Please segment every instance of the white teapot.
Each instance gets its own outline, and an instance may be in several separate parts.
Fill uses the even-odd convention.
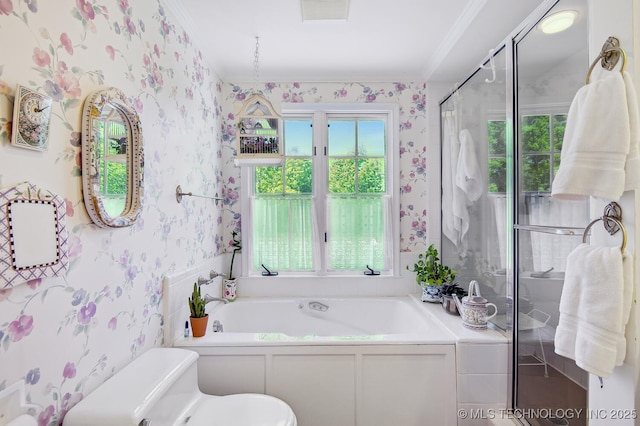
[[[453,295],[453,298],[457,306],[463,321],[463,325],[468,328],[476,330],[482,330],[487,329],[487,322],[497,314],[497,308],[495,304],[491,303],[480,295],[478,281],[472,280],[469,285],[468,296],[463,297],[461,302],[458,295]],[[492,315],[488,316],[488,310],[489,306],[493,306],[494,310]]]

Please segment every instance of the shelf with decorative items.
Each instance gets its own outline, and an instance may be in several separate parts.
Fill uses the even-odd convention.
[[[237,165],[280,165],[283,160],[283,147],[281,135],[281,118],[269,101],[259,94],[253,94],[243,105],[238,115],[236,145],[236,156],[234,160]]]

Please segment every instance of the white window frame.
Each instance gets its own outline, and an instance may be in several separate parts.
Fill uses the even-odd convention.
[[[351,118],[365,118],[374,115],[386,118],[386,137],[387,195],[391,195],[391,226],[392,240],[390,270],[381,271],[381,276],[397,277],[401,276],[400,265],[400,206],[399,111],[398,104],[331,104],[317,103],[309,104],[301,103],[297,104],[291,103],[282,107],[282,118],[310,118],[312,122],[322,124],[313,126],[313,138],[314,148],[317,155],[313,156],[314,169],[318,168],[314,175],[314,197],[317,193],[316,213],[319,229],[319,235],[323,236],[327,226],[326,210],[322,192],[326,186],[327,155],[324,155],[327,138],[327,116],[333,118],[339,114]],[[349,277],[362,276],[364,271],[330,271],[318,269],[318,265],[314,265],[315,271],[301,272],[278,271],[279,275],[275,277],[261,277],[261,271],[253,270],[250,256],[252,252],[251,241],[248,230],[252,228],[252,220],[250,204],[254,189],[253,175],[254,167],[242,167],[241,174],[242,183],[240,192],[241,200],[242,230],[242,277],[259,277],[269,280],[281,277],[302,276],[311,278],[316,277],[349,276]],[[325,257],[327,252],[325,243],[319,250],[320,256]],[[322,265],[327,265],[326,259],[322,259]]]

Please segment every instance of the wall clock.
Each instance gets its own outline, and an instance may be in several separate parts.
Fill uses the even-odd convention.
[[[21,85],[17,85],[14,107],[12,135],[12,145],[29,149],[44,151],[48,149],[49,135],[49,130],[51,117],[52,99],[42,94]]]

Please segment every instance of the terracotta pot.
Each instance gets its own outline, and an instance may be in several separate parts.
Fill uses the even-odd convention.
[[[206,329],[208,322],[208,313],[204,317],[196,318],[190,316],[190,321],[192,333],[192,337],[203,337],[206,333]]]

